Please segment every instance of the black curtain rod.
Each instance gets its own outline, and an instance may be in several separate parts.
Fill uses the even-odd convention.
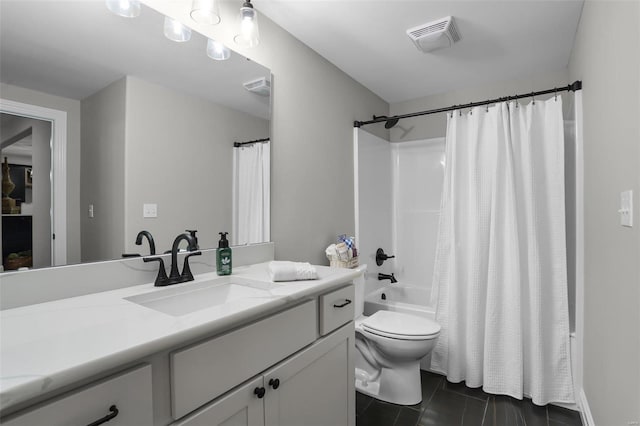
[[[376,117],[372,120],[366,121],[354,121],[354,127],[360,127],[364,125],[389,121],[438,113],[447,112],[459,109],[469,108],[497,103],[507,101],[538,96],[548,94],[556,93],[564,91],[572,91],[574,92],[582,89],[582,81],[577,81],[563,87],[517,95],[498,98],[465,104],[455,105],[448,107],[429,110],[389,117]]]
[[[262,138],[264,139],[259,139],[243,142],[234,142],[233,146],[235,147],[239,147],[244,145],[248,145],[250,144],[266,142],[270,141],[270,138]]]

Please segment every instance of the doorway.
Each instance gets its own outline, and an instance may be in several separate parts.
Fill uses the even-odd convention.
[[[0,98],[0,157],[4,170],[6,156],[7,178],[3,178],[3,183],[9,177],[13,185],[3,185],[3,208],[0,235],[3,270],[14,270],[22,267],[31,268],[39,268],[65,264],[67,255],[66,244],[66,112],[7,100]],[[4,193],[10,186],[14,187],[9,195]]]

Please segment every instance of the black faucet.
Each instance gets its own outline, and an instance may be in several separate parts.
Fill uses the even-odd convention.
[[[149,243],[150,251],[150,255],[152,256],[156,254],[155,249],[155,245],[153,237],[149,231],[143,230],[138,233],[135,242],[136,245],[142,245],[142,240],[145,236]],[[122,253],[122,258],[141,257],[141,254],[137,253]]]
[[[200,251],[196,251],[197,248],[194,237],[187,233],[184,233],[177,236],[173,243],[171,253],[171,258],[172,264],[169,278],[167,277],[164,262],[162,258],[158,256],[154,257],[143,257],[144,262],[158,261],[160,263],[158,273],[154,285],[157,286],[164,286],[191,281],[195,279],[190,269],[188,259],[192,256],[202,255]],[[182,240],[186,240],[188,243],[188,247],[189,253],[185,256],[182,273],[179,273],[177,263],[177,257],[179,245]]]
[[[378,280],[382,280],[389,279],[391,283],[397,283],[397,279],[395,277],[393,273],[392,274],[388,274],[378,273]]]
[[[144,236],[148,240],[150,248],[150,255],[155,255],[156,253],[155,245],[154,240],[150,232],[145,230],[138,232],[135,243],[137,245],[142,245],[142,239]]]
[[[179,283],[195,280],[190,270],[188,259],[192,256],[201,255],[201,251],[197,251],[197,243],[195,237],[188,233],[183,233],[176,237],[173,243],[171,253],[171,262],[172,260],[171,271],[169,277],[169,285]],[[179,273],[177,263],[177,257],[179,244],[182,240],[186,240],[188,243],[188,249],[190,253],[185,256],[182,274]]]

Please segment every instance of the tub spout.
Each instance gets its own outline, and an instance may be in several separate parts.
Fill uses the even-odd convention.
[[[397,279],[395,277],[393,273],[392,274],[388,274],[378,273],[378,280],[382,280],[389,279],[391,283],[397,283]]]

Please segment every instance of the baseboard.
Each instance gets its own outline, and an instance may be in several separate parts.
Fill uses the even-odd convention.
[[[591,413],[590,409],[584,389],[580,389],[579,396],[579,403],[581,419],[584,426],[596,426],[595,422]]]

